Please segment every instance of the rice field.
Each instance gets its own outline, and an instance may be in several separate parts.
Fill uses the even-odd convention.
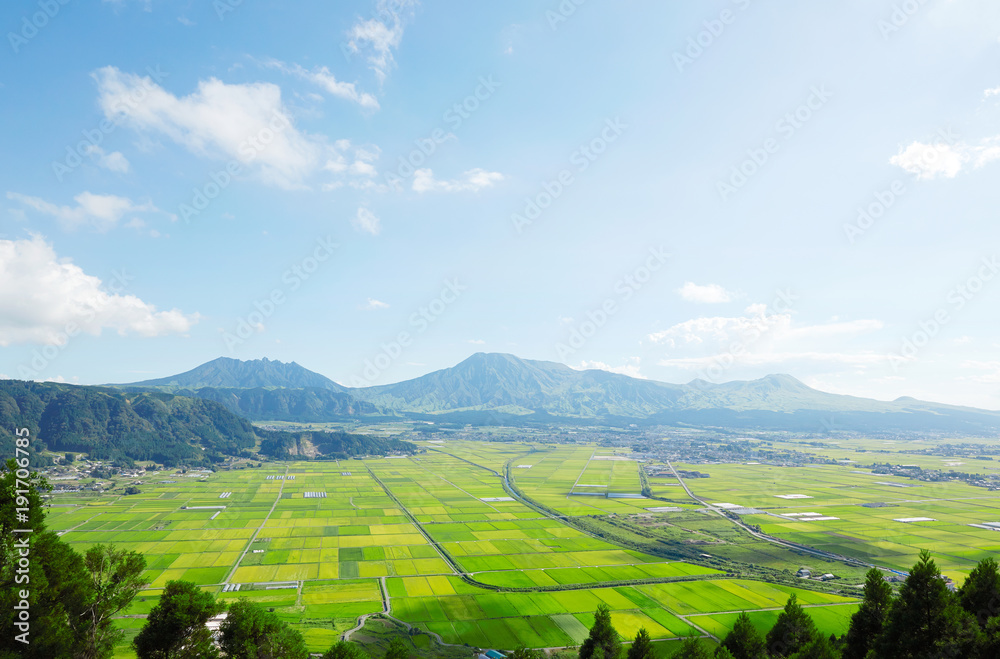
[[[602,485],[613,493],[640,496],[639,464],[626,453],[589,446],[548,446],[536,451],[525,445],[449,442],[446,452],[430,450],[409,458],[267,464],[260,468],[193,474],[171,470],[149,474],[135,496],[86,493],[57,494],[47,524],[79,551],[101,541],[145,554],[149,586],[131,606],[128,615],[148,615],[168,580],[187,579],[227,600],[250,598],[272,609],[303,632],[312,651],[323,651],[363,615],[383,611],[452,643],[508,649],[520,642],[533,647],[570,647],[584,639],[598,603],[608,604],[618,630],[628,637],[644,626],[655,640],[702,635],[724,627],[729,611],[779,609],[792,589],[726,578],[719,570],[637,552],[585,533],[509,495],[499,474],[508,460],[524,495],[550,509],[568,515],[629,514],[662,504],[654,500],[573,494],[578,485]],[[820,609],[848,610],[854,600],[802,590],[799,599]],[[138,629],[136,619],[122,619],[122,628]],[[500,592],[494,588],[534,590]]]

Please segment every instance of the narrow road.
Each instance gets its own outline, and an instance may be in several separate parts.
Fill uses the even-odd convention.
[[[726,515],[720,510],[694,494],[677,472],[671,463],[667,461],[667,465],[689,497],[725,519],[738,526],[755,538],[786,548],[805,552],[820,557],[841,562],[857,567],[876,567],[881,570],[889,572],[889,568],[872,564],[853,558],[782,540],[755,530],[738,518],[734,519]]]
[[[232,577],[240,565],[245,556],[272,514],[281,498],[283,487],[287,479],[283,478],[279,487],[279,491],[274,503],[266,516],[252,536],[238,559],[228,574],[226,578],[222,583],[223,586],[229,584]],[[286,465],[285,476],[287,476],[289,468]]]

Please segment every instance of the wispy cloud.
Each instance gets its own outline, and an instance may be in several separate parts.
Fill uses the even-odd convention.
[[[687,282],[677,291],[683,299],[691,302],[711,304],[712,303],[723,303],[730,302],[733,298],[734,294],[717,284],[699,285],[692,282]]]
[[[76,206],[60,206],[36,197],[9,191],[6,195],[8,199],[19,202],[25,206],[38,212],[56,218],[66,229],[75,229],[83,227],[89,227],[98,232],[105,232],[115,227],[127,213],[161,213],[173,219],[173,215],[160,210],[150,201],[137,203],[128,198],[114,195],[102,195],[85,191],[75,196]]]
[[[379,109],[379,104],[375,96],[369,93],[358,91],[356,84],[337,80],[327,67],[315,67],[310,71],[298,64],[287,64],[281,61],[272,59],[261,62],[265,67],[278,70],[315,84],[333,96],[356,103],[366,109]]]
[[[471,191],[476,192],[489,187],[504,179],[503,175],[497,172],[489,172],[479,168],[475,168],[464,173],[462,178],[450,180],[435,180],[432,169],[419,169],[414,174],[412,189],[418,193],[431,192],[452,192]]]
[[[365,310],[379,310],[386,309],[390,307],[390,305],[377,299],[369,298],[368,297],[367,301],[361,308]]]
[[[357,54],[365,53],[371,68],[375,73],[380,83],[384,82],[389,72],[395,65],[393,51],[399,48],[403,35],[405,23],[408,16],[407,10],[418,5],[417,0],[379,0],[377,7],[378,18],[356,22],[348,32],[349,40],[347,46],[350,51]]]
[[[364,207],[359,207],[355,216],[352,220],[352,224],[356,230],[374,235],[378,235],[381,231],[381,220],[373,213],[368,209]]]

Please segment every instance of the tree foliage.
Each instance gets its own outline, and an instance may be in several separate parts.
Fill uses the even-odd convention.
[[[782,612],[767,635],[766,640],[767,649],[770,656],[777,659],[792,656],[812,641],[817,634],[815,626],[811,618],[797,601],[797,596],[793,593],[789,597]]]
[[[655,659],[656,655],[649,635],[645,628],[640,628],[633,642],[630,646],[627,652],[627,659]]]
[[[80,659],[99,659],[113,654],[115,644],[124,637],[124,632],[113,627],[112,617],[127,608],[137,594],[149,584],[142,576],[146,566],[145,558],[137,552],[121,550],[111,545],[99,544],[88,549],[84,557],[84,565],[90,580],[90,593],[87,603],[85,616],[84,649]]]
[[[339,641],[323,654],[322,659],[370,659],[369,655],[357,644],[347,641]]]
[[[259,604],[243,599],[238,599],[230,605],[228,615],[220,627],[220,647],[228,659],[306,659],[308,654],[303,637],[299,632],[291,628],[274,613],[265,611]]]
[[[761,659],[766,658],[765,641],[753,625],[746,612],[741,612],[738,617],[731,632],[727,635],[722,644],[732,655],[734,659]]]
[[[594,624],[579,650],[579,659],[619,659],[622,652],[622,648],[620,636],[612,624],[609,607],[605,604],[600,604],[596,611]]]
[[[196,657],[208,659],[218,655],[205,623],[224,609],[224,605],[211,594],[202,590],[193,583],[185,581],[170,581],[166,585],[159,601],[149,614],[145,625],[132,643],[139,659],[192,659]]]
[[[400,637],[396,636],[391,641],[388,647],[385,655],[385,659],[408,659],[410,652],[405,642]]]
[[[843,653],[844,659],[865,659],[875,640],[882,632],[892,601],[892,588],[885,580],[880,570],[873,568],[867,572],[864,588],[864,598],[857,612],[853,614],[845,640],[846,644]]]
[[[948,590],[935,563],[927,551],[923,550],[900,590],[899,596],[891,606],[883,632],[875,643],[876,656],[885,659],[915,659],[925,657],[975,657],[982,642],[981,633],[973,617],[959,606],[957,599]]]

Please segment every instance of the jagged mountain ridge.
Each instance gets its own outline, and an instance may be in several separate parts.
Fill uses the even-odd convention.
[[[279,418],[303,421],[330,420],[338,416],[365,416],[391,414],[446,416],[482,412],[522,418],[629,419],[660,423],[806,428],[844,424],[849,427],[871,430],[883,427],[954,429],[978,432],[1000,427],[1000,412],[931,403],[905,397],[890,402],[818,391],[787,374],[769,375],[756,380],[719,383],[694,380],[686,384],[670,384],[598,370],[575,370],[559,363],[523,359],[506,353],[477,353],[456,365],[403,382],[362,388],[341,387],[336,404],[322,411],[317,405],[284,403]],[[261,399],[260,393],[252,397],[247,390],[205,388],[192,394],[225,403],[233,411],[259,420],[274,412],[259,404],[252,412],[240,398]],[[245,369],[267,369],[248,378],[273,390],[286,380],[267,380],[267,373],[278,371],[275,361],[240,362]],[[305,397],[305,389],[277,389],[284,397]],[[176,382],[179,376],[158,381]],[[140,387],[143,383],[119,386]]]

